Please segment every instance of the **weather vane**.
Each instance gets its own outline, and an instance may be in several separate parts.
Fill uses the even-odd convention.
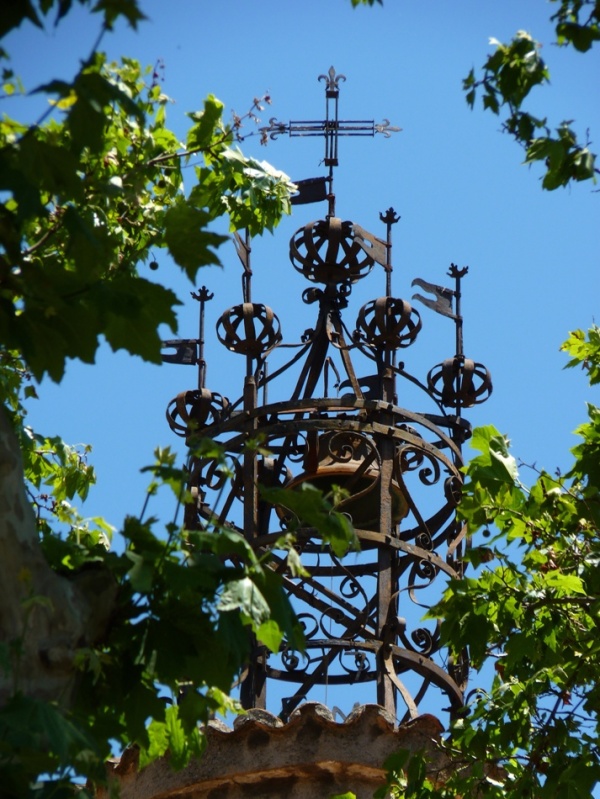
[[[260,129],[265,142],[267,138],[275,139],[280,135],[287,133],[290,137],[323,137],[325,141],[324,165],[330,169],[326,177],[312,178],[296,182],[299,192],[292,200],[293,205],[316,202],[325,199],[329,200],[329,216],[335,216],[335,196],[333,192],[333,168],[339,165],[338,142],[340,136],[373,136],[377,133],[381,133],[388,139],[393,132],[399,132],[401,128],[390,125],[389,120],[385,119],[380,123],[376,123],[372,120],[340,120],[338,112],[339,98],[339,82],[347,80],[344,74],[337,74],[332,65],[326,75],[322,74],[318,77],[318,81],[325,81],[326,87],[325,95],[326,103],[324,120],[297,120],[284,123],[271,118],[268,125]]]

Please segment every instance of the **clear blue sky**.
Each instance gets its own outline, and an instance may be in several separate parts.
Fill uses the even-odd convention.
[[[487,365],[495,379],[492,399],[467,415],[475,425],[492,423],[511,437],[515,457],[551,469],[569,465],[568,449],[576,443],[571,431],[585,420],[585,401],[599,401],[580,372],[561,372],[566,359],[557,349],[570,329],[589,326],[599,315],[600,196],[589,182],[552,193],[542,192],[538,171],[522,166],[522,151],[499,131],[500,121],[482,110],[469,111],[460,84],[472,66],[479,67],[491,49],[489,37],[506,40],[522,28],[540,40],[553,77],[551,86],[535,91],[530,109],[556,124],[570,118],[582,138],[587,128],[600,149],[599,54],[575,54],[553,46],[549,18],[556,4],[537,0],[470,0],[405,2],[385,0],[384,7],[352,9],[349,0],[177,0],[141,0],[148,19],[136,33],[122,24],[101,43],[113,59],[125,54],[148,64],[164,62],[164,91],[175,100],[168,113],[175,130],[185,138],[186,112],[200,108],[205,95],[212,92],[237,113],[245,112],[254,97],[268,91],[273,101],[263,119],[320,118],[324,111],[323,86],[316,79],[332,65],[348,79],[341,87],[340,116],[390,121],[404,130],[390,138],[341,140],[341,164],[335,176],[339,215],[383,236],[377,214],[391,206],[403,217],[394,232],[394,294],[410,300],[413,277],[444,285],[450,261],[471,267],[463,286],[466,355]],[[86,506],[88,515],[103,515],[118,528],[124,515],[140,510],[146,478],[138,470],[151,461],[155,445],[181,446],[164,421],[164,407],[179,391],[196,386],[195,370],[180,366],[151,366],[103,346],[95,366],[71,365],[60,387],[44,382],[30,419],[41,431],[91,445],[99,480]],[[253,300],[270,305],[281,318],[284,337],[294,342],[313,321],[311,310],[299,300],[306,283],[290,266],[286,247],[294,230],[326,213],[318,206],[299,206],[274,234],[253,243]],[[99,21],[76,8],[56,31],[41,32],[26,24],[6,41],[16,69],[29,89],[53,77],[71,76],[79,59],[87,55],[98,33]],[[243,145],[246,152],[265,158],[296,180],[323,174],[321,141],[283,138],[262,149],[255,138]],[[424,325],[418,344],[404,354],[408,367],[423,378],[433,364],[454,354],[454,331],[449,321],[421,308]],[[209,269],[198,279],[216,293],[206,321],[209,339],[222,310],[241,301],[239,264],[231,246],[221,251],[225,270]],[[233,398],[240,394],[243,360],[208,341],[208,387]],[[157,252],[160,270],[140,272],[175,287],[181,298],[180,335],[196,335],[198,306],[188,297],[190,288],[165,256]],[[383,278],[377,273],[352,295],[352,315],[366,301],[384,293]],[[18,117],[36,113],[40,99],[11,101],[5,112]]]
[[[471,113],[462,96],[461,79],[490,52],[489,37],[507,40],[517,29],[526,29],[542,42],[553,84],[534,93],[535,110],[548,115],[551,124],[570,118],[582,136],[587,127],[600,148],[599,53],[580,55],[554,47],[549,17],[555,5],[541,0],[490,2],[385,2],[384,7],[352,9],[348,0],[290,2],[225,0],[218,3],[183,0],[169,4],[149,0],[141,4],[149,18],[136,33],[122,24],[102,42],[111,57],[127,55],[148,64],[164,61],[164,91],[174,99],[168,118],[184,138],[187,111],[197,109],[210,91],[238,113],[247,109],[253,97],[268,90],[274,102],[263,118],[314,118],[323,115],[323,86],[316,77],[333,65],[348,78],[341,86],[340,113],[347,118],[387,118],[404,130],[390,138],[341,140],[341,164],[337,172],[338,213],[381,235],[378,213],[392,205],[403,217],[395,229],[395,294],[409,299],[414,276],[442,284],[450,261],[471,267],[464,284],[465,346],[467,355],[486,364],[495,379],[492,399],[469,415],[475,424],[492,423],[511,437],[517,457],[551,467],[567,464],[572,429],[585,418],[585,400],[593,398],[581,373],[561,371],[565,359],[557,349],[569,329],[588,326],[599,314],[600,197],[589,182],[551,193],[541,191],[537,170],[523,166],[521,150],[499,130],[499,120],[479,109]],[[72,365],[60,387],[45,383],[30,418],[50,433],[60,432],[68,441],[92,443],[100,481],[89,502],[89,514],[102,513],[118,525],[124,513],[135,511],[142,499],[137,470],[150,460],[154,445],[176,443],[163,420],[165,403],[180,390],[194,386],[193,369],[173,366],[150,366],[104,347],[95,366]],[[276,233],[254,243],[254,299],[269,304],[281,318],[284,335],[293,339],[312,322],[308,308],[298,300],[305,283],[288,264],[287,243],[293,230],[324,213],[319,206],[298,206]],[[43,33],[26,24],[7,40],[15,68],[30,89],[51,77],[68,77],[96,40],[98,19],[76,9],[57,29]],[[288,172],[295,180],[323,173],[321,140],[282,139],[262,149],[252,138],[243,148]],[[209,309],[208,331],[225,308],[240,300],[238,263],[232,247],[222,251],[225,270],[209,269],[199,278],[218,294]],[[451,324],[424,310],[422,367],[406,352],[414,371],[423,373],[454,350]],[[197,311],[174,267],[161,254],[156,279],[175,285],[182,299],[180,335],[195,336]],[[243,365],[217,345],[208,349],[210,388],[234,395],[229,373]],[[374,276],[364,289],[367,300],[384,292]],[[16,99],[7,113],[25,113]]]

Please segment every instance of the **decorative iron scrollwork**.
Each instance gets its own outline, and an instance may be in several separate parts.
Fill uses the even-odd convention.
[[[275,141],[278,136],[289,132],[289,125],[286,123],[278,121],[275,117],[269,118],[269,126],[261,127],[260,130],[265,144],[266,142],[266,136]]]
[[[433,545],[431,535],[428,530],[422,530],[417,533],[415,540],[417,546],[424,550],[429,551],[433,551]]]
[[[425,628],[421,627],[414,630],[411,634],[411,638],[414,643],[416,650],[417,651],[424,655],[430,655],[434,650],[434,639],[430,631]]]
[[[413,444],[402,443],[396,446],[395,460],[396,466],[400,473],[405,473],[414,471],[423,465],[424,455],[423,449]]]
[[[299,653],[286,647],[281,653],[281,657],[284,668],[288,671],[296,671],[300,665],[301,659]],[[302,669],[305,670],[306,666]]]
[[[345,616],[341,608],[331,607],[325,610],[321,615],[319,626],[322,633],[326,638],[335,639],[340,637],[337,629],[333,629],[333,626],[337,627],[341,625],[343,627]],[[329,622],[329,630],[327,628]]]
[[[360,681],[369,675],[372,669],[367,653],[357,648],[352,649],[342,650],[338,656],[338,660],[342,668],[346,674],[352,677],[353,681]],[[347,659],[353,658],[353,667],[347,664]]]
[[[437,576],[438,571],[433,563],[428,560],[422,559],[415,563],[413,571],[414,576],[426,581],[428,585]],[[417,536],[417,543],[421,548],[433,550],[431,538],[427,533],[423,533]]]
[[[319,191],[311,198],[328,200],[327,218],[301,226],[289,242],[292,267],[311,282],[301,298],[315,316],[299,342],[284,343],[294,354],[285,356],[279,320],[269,307],[252,302],[249,234],[233,236],[243,269],[241,302],[226,310],[217,322],[217,338],[229,350],[247,357],[234,403],[205,388],[204,307],[211,295],[204,287],[194,297],[200,302],[199,337],[166,342],[174,350],[165,360],[198,366],[197,390],[180,393],[166,410],[171,428],[193,444],[196,433],[216,441],[225,460],[192,451],[186,524],[188,529],[239,531],[260,560],[276,571],[304,630],[305,648],[301,653],[288,640],[267,657],[263,646],[255,646],[239,691],[244,708],[262,704],[273,680],[295,684],[281,703],[284,718],[301,702],[315,698],[315,689],[372,681],[376,701],[398,718],[415,717],[429,688],[440,691],[455,711],[462,706],[468,668],[467,659],[448,664],[436,623],[423,625],[423,610],[439,599],[444,579],[461,577],[466,531],[455,515],[462,485],[462,446],[471,429],[459,410],[485,400],[492,390],[488,370],[464,357],[462,342],[461,280],[467,272],[452,266],[453,290],[418,279],[414,282],[435,298],[418,297],[427,307],[455,321],[456,356],[431,370],[427,378],[409,372],[410,362],[399,364],[395,352],[409,347],[421,332],[422,318],[409,302],[392,296],[393,258],[391,228],[400,219],[392,207],[379,217],[386,227],[384,238],[336,216],[333,183],[340,136],[387,136],[396,129],[387,121],[343,120],[338,117],[339,85],[345,78],[332,68],[318,79],[325,81],[326,111],[324,120],[280,122],[273,118],[261,131],[263,138],[316,136],[324,140],[327,176],[316,179]],[[385,295],[367,303],[359,311],[354,334],[343,317],[354,284],[370,273],[376,263],[385,282]],[[334,510],[352,521],[361,550],[340,557],[332,539],[327,544],[323,520],[346,523],[330,515]],[[319,506],[318,512],[300,510],[297,494],[310,482],[335,507]],[[429,407],[415,411],[398,407],[396,396],[404,396],[400,380],[409,391],[420,390]],[[293,567],[293,554],[301,554],[306,572]],[[288,503],[307,518],[297,519],[285,505],[287,496],[294,499]],[[459,409],[453,416],[444,406]]]
[[[444,481],[444,492],[447,499],[453,506],[457,506],[460,501],[462,494],[462,480],[455,475],[451,475]]]

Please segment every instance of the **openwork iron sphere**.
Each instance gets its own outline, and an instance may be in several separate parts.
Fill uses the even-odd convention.
[[[352,223],[335,218],[308,223],[296,233],[290,243],[290,259],[296,270],[302,273],[308,280],[325,284],[351,284],[368,274],[374,264],[373,259],[361,247],[358,241],[354,239]]]
[[[269,549],[305,634],[305,652],[294,651],[285,639],[275,654],[256,642],[240,687],[244,707],[268,707],[285,719],[302,701],[332,697],[343,688],[348,696],[380,704],[400,722],[420,714],[423,705],[458,712],[463,705],[468,673],[467,656],[453,662],[441,646],[437,621],[422,621],[426,609],[439,599],[448,578],[462,578],[466,537],[455,513],[462,486],[462,445],[471,432],[461,410],[487,398],[493,386],[486,368],[464,357],[460,300],[465,268],[449,267],[454,289],[415,279],[430,298],[415,295],[427,308],[448,318],[455,329],[455,354],[421,378],[397,360],[398,350],[408,351],[422,329],[421,317],[408,300],[392,296],[392,228],[399,218],[391,208],[381,218],[387,233],[381,238],[335,216],[332,169],[338,165],[337,137],[388,133],[392,128],[363,121],[338,120],[339,79],[332,67],[325,79],[327,116],[323,122],[272,123],[267,135],[322,136],[326,143],[327,193],[315,196],[313,178],[309,196],[327,200],[328,215],[300,227],[290,241],[290,262],[311,284],[301,296],[315,318],[299,342],[284,341],[274,311],[250,299],[250,245],[238,234],[235,245],[243,268],[243,302],[222,313],[217,325],[217,338],[228,350],[241,354],[239,397],[229,400],[205,386],[204,325],[205,305],[211,297],[204,287],[196,296],[200,303],[200,338],[165,343],[177,352],[167,360],[199,365],[198,389],[181,392],[170,404],[166,415],[173,430],[192,445],[203,437],[216,440],[225,456],[227,468],[210,456],[194,455],[190,470],[190,503],[185,514],[188,528],[237,529],[260,556]],[[324,543],[318,528],[295,514],[295,492],[318,490],[353,524],[361,550],[339,557]],[[365,304],[352,331],[343,319],[354,283],[384,274],[387,294]],[[278,541],[291,533],[308,573],[293,572]],[[403,407],[397,401],[403,384],[420,393],[419,411]],[[274,500],[259,487],[288,489]]]

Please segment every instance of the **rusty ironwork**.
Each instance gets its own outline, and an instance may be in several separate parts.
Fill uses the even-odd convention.
[[[456,331],[456,353],[454,357],[445,360],[431,369],[427,377],[427,384],[430,393],[441,401],[445,407],[456,408],[459,415],[461,410],[483,402],[488,399],[492,391],[492,376],[483,364],[476,363],[465,357],[463,350],[463,318],[461,312],[461,280],[468,272],[468,267],[459,268],[456,264],[451,264],[447,274],[455,279],[455,290],[429,283],[419,278],[414,279],[411,285],[416,285],[435,295],[435,301],[416,293],[413,297],[438,313],[454,320]],[[456,303],[456,311],[453,310],[453,299]]]
[[[306,651],[295,652],[285,640],[276,654],[255,643],[241,686],[241,700],[245,707],[266,707],[273,685],[283,719],[316,692],[339,686],[372,685],[373,700],[401,721],[417,716],[425,696],[438,691],[440,707],[460,712],[469,671],[466,656],[453,662],[441,646],[438,622],[422,622],[424,610],[439,599],[447,578],[461,578],[466,531],[455,515],[462,487],[462,445],[471,433],[469,423],[462,418],[462,409],[487,398],[492,388],[488,370],[464,357],[460,296],[465,270],[452,265],[449,273],[456,281],[452,291],[417,278],[415,284],[436,296],[435,301],[417,296],[429,308],[455,321],[456,353],[421,379],[397,362],[397,353],[413,345],[422,329],[422,318],[407,300],[392,296],[392,227],[400,219],[392,208],[380,215],[386,238],[379,238],[358,225],[332,216],[304,225],[291,237],[290,262],[310,283],[301,298],[317,318],[298,343],[284,341],[274,311],[250,299],[250,242],[238,235],[235,244],[243,269],[243,302],[222,313],[217,326],[217,339],[228,349],[246,357],[246,370],[240,374],[239,398],[230,401],[205,386],[178,394],[166,413],[171,428],[192,446],[202,437],[218,441],[228,467],[210,457],[194,454],[190,471],[191,504],[186,513],[187,526],[238,530],[259,554],[269,551],[304,629]],[[352,520],[361,551],[339,558],[323,541],[318,530],[290,512],[284,500],[268,501],[258,486],[285,488],[291,494],[311,485],[329,499],[337,496],[335,509]],[[367,278],[376,264],[384,267],[386,295],[369,301],[359,310],[354,328],[349,330],[344,319],[354,284]],[[291,572],[280,540],[291,533],[309,576]],[[418,411],[402,407],[397,400],[403,381],[418,389],[429,407]],[[190,347],[204,341],[204,293],[200,339],[164,342],[184,354],[180,363],[204,361],[203,349],[192,358]],[[328,99],[336,102],[341,77],[332,69],[324,78]]]
[[[326,74],[319,75],[318,80],[325,82],[325,118],[320,120],[299,120],[283,122],[271,117],[268,126],[263,126],[260,130],[264,142],[286,134],[290,137],[320,137],[324,139],[325,147],[323,163],[329,169],[327,178],[313,178],[298,182],[299,191],[297,197],[292,199],[292,203],[301,204],[328,198],[329,206],[328,216],[335,216],[335,195],[333,191],[333,168],[339,166],[339,137],[373,137],[378,133],[389,139],[392,133],[402,131],[399,127],[391,125],[388,119],[376,124],[374,120],[339,120],[339,83],[346,80],[346,76],[337,73],[332,65]],[[326,180],[329,192],[324,192],[318,181]]]

